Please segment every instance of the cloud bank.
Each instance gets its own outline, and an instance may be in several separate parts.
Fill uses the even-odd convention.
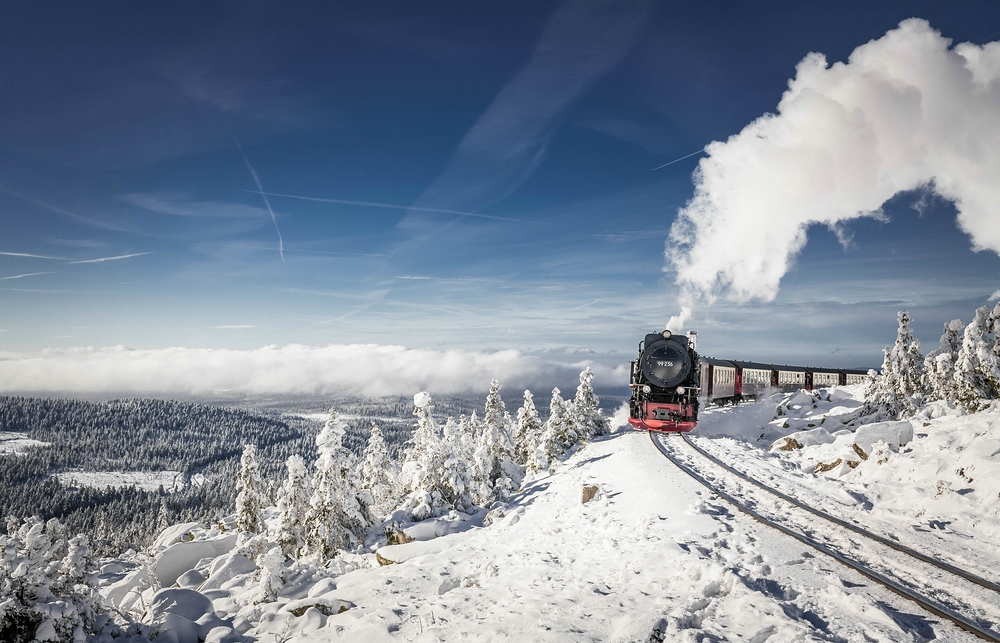
[[[805,244],[807,227],[822,223],[839,233],[839,224],[859,217],[878,216],[881,205],[900,191],[927,189],[955,203],[959,227],[970,235],[974,250],[1000,250],[1000,41],[981,46],[965,43],[954,46],[924,20],[908,19],[882,37],[855,49],[847,63],[828,64],[823,54],[810,53],[800,63],[774,114],[765,114],[725,142],[711,143],[694,176],[696,192],[673,224],[666,249],[667,269],[675,272],[682,306],[723,298],[740,303],[755,299],[771,301],[779,291],[779,282]]]
[[[316,346],[292,345],[243,350],[173,348],[137,350],[121,346],[101,348],[49,349],[35,355],[0,354],[0,391],[21,393],[198,394],[225,392],[249,394],[311,394],[410,395],[423,389],[438,394],[480,393],[488,390],[492,377],[510,387],[531,387],[544,392],[555,386],[576,385],[578,373],[591,362],[567,364],[524,355],[514,349],[495,352],[439,351],[370,344]],[[624,366],[612,369],[593,364],[599,385],[614,385],[625,381]]]

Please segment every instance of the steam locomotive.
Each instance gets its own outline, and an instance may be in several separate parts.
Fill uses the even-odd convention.
[[[697,331],[690,331],[685,337],[666,331],[648,334],[639,345],[639,356],[631,365],[630,385],[631,389],[629,424],[638,429],[673,432],[690,432],[697,424],[699,403],[730,404],[778,391],[811,390],[815,387],[856,384],[867,381],[867,370],[817,368],[700,358],[697,352]]]
[[[631,363],[630,386],[632,390],[629,423],[636,428],[659,431],[689,432],[696,426],[698,414],[701,371],[697,351],[697,331],[692,331],[686,335],[674,335],[668,329],[658,333],[647,334],[639,346],[639,357]]]

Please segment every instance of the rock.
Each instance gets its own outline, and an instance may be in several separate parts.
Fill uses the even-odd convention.
[[[853,443],[867,454],[872,454],[874,444],[879,441],[885,442],[891,450],[898,451],[899,447],[908,444],[913,438],[913,428],[911,423],[907,421],[889,421],[863,425],[856,429]]]
[[[354,607],[353,603],[340,599],[314,597],[292,601],[282,606],[281,611],[287,611],[297,617],[303,616],[310,608],[314,608],[324,615],[327,616],[338,614],[346,611]]]
[[[174,634],[178,643],[199,643],[200,637],[200,628],[192,621],[176,614],[166,614],[163,618],[162,622],[158,628],[160,633],[168,632]],[[160,636],[156,636],[156,640],[160,641]]]
[[[868,454],[856,443],[852,445],[853,449],[859,456],[863,460],[868,460]]]
[[[597,496],[598,490],[598,485],[584,485],[582,489],[582,503],[586,503],[593,499]]]
[[[826,464],[819,462],[814,469],[814,473],[820,473],[827,472],[832,470],[841,464],[842,460],[840,457],[831,463]]]
[[[390,565],[396,563],[394,561],[384,558],[380,553],[376,551],[376,559],[380,566],[385,566]]]
[[[800,449],[804,446],[792,437],[786,437],[777,441],[771,446],[770,450],[792,451],[793,450]]]

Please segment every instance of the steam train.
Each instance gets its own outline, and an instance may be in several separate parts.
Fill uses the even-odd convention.
[[[768,364],[735,360],[730,361],[699,357],[697,350],[697,331],[691,331],[684,336],[665,331],[647,334],[639,346],[639,357],[631,363],[630,387],[631,391],[629,424],[638,429],[668,432],[689,432],[696,427],[700,404],[728,404],[756,398],[766,393],[862,383],[867,379],[867,371],[852,369],[831,369]]]

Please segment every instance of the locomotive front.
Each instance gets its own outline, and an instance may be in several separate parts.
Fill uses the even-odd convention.
[[[698,411],[698,395],[700,387],[700,372],[696,341],[697,334],[693,331],[687,336],[672,334],[668,329],[660,333],[647,334],[639,347],[639,356],[631,365],[630,385],[631,389],[629,424],[638,429],[675,432],[689,432],[696,426]]]

